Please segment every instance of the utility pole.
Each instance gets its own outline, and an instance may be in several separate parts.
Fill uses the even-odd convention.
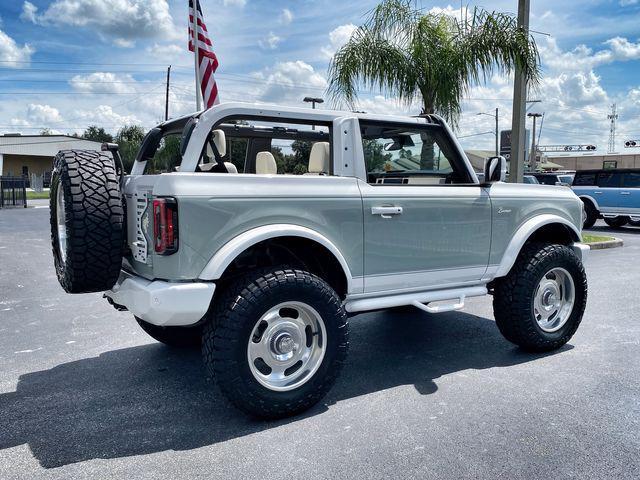
[[[495,114],[493,114],[482,112],[476,114],[479,115],[487,115],[493,117],[495,117],[495,155],[498,156],[499,154],[499,108],[495,108]]]
[[[532,163],[534,166],[533,170],[535,170],[536,158],[536,119],[542,117],[542,114],[538,113],[528,113],[527,116],[532,118],[533,120],[531,153],[529,159],[529,168],[532,169]]]
[[[616,102],[611,105],[611,113],[607,117],[610,121],[610,127],[608,147],[608,153],[614,153],[615,151],[616,124],[618,118]]]
[[[512,115],[512,126],[510,167],[509,182],[514,183],[522,182],[524,169],[526,128],[525,122],[526,100],[526,78],[522,68],[516,64],[514,82],[514,93]],[[529,22],[530,0],[518,0],[518,13],[517,22],[518,28],[522,29],[528,36],[529,28]]]
[[[167,121],[169,117],[169,95],[170,77],[171,65],[169,65],[167,70],[166,83],[165,107],[165,121]]]
[[[500,108],[496,107],[495,112],[495,155],[499,157],[499,109]]]

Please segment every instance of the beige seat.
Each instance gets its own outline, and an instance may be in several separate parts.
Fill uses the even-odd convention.
[[[330,146],[329,142],[317,142],[312,145],[309,159],[308,174],[323,175],[329,174],[330,170]]]
[[[256,174],[277,174],[277,165],[274,157],[272,153],[268,151],[257,152],[256,159]]]
[[[221,157],[226,156],[226,137],[224,131],[218,129],[211,132],[212,139]],[[214,153],[209,143],[207,141],[206,151],[207,155],[211,161],[207,163],[203,163],[199,164],[200,170],[206,172],[211,170],[216,164]],[[237,170],[235,166],[229,162],[225,162],[225,165],[229,173],[237,173]]]

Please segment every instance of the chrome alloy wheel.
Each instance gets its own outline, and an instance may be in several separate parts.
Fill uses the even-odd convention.
[[[564,326],[572,312],[575,299],[575,288],[573,280],[570,274],[563,268],[556,267],[548,271],[539,282],[534,295],[533,308],[533,313],[537,322],[539,327],[545,332],[552,333],[557,331]]]
[[[287,391],[292,390],[304,384],[313,376],[320,366],[325,355],[327,338],[325,325],[317,311],[306,303],[290,301],[277,305],[270,309],[256,322],[248,343],[247,354],[250,368],[253,375],[260,384],[273,391]]]
[[[62,264],[66,263],[67,245],[66,214],[65,209],[64,192],[61,184],[59,184],[57,189],[56,202],[56,216],[57,230],[58,250],[60,255],[60,259]]]

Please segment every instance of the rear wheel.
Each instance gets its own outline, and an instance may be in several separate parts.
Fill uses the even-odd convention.
[[[586,304],[587,294],[587,280],[581,261],[569,247],[561,245],[548,245],[533,243],[525,246],[508,275],[496,281],[493,304],[496,323],[503,336],[511,342],[531,351],[546,351],[556,349],[568,342],[580,324]]]
[[[267,271],[250,273],[226,288],[215,302],[214,315],[215,321],[205,325],[203,336],[203,356],[206,367],[226,397],[239,408],[251,415],[263,418],[278,418],[293,415],[308,409],[322,398],[334,383],[346,358],[348,346],[348,328],[347,317],[339,297],[327,283],[313,274],[304,271],[285,268],[275,268]]]
[[[62,151],[55,157],[50,196],[50,216],[52,245],[55,269],[60,285],[69,293],[97,292],[110,289],[118,279],[121,267],[124,236],[124,211],[114,161],[110,156],[97,151]]]
[[[628,216],[616,216],[618,217],[608,218],[604,218],[605,223],[611,227],[615,228],[619,228],[629,223],[630,219]]]
[[[165,327],[152,324],[136,317],[136,320],[142,329],[150,336],[156,340],[167,345],[175,347],[196,347],[201,345],[202,329],[200,326],[190,327],[171,326]]]

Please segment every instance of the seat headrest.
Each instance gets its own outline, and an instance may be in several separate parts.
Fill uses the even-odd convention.
[[[228,173],[230,173],[237,174],[238,172],[237,168],[233,163],[229,162],[224,162],[224,164],[226,168]]]
[[[224,131],[220,130],[221,129],[217,129],[212,131],[211,136],[212,140],[216,147],[221,157],[224,157],[226,154],[226,137]],[[207,141],[207,154],[209,158],[214,159],[214,155],[212,150],[210,146]]]
[[[329,142],[315,142],[312,146],[310,154],[308,172],[310,173],[319,174],[321,173],[328,174],[330,170],[330,146]]]
[[[272,153],[268,151],[264,151],[262,152],[258,152],[256,156],[256,174],[277,174],[277,165],[274,157]]]

